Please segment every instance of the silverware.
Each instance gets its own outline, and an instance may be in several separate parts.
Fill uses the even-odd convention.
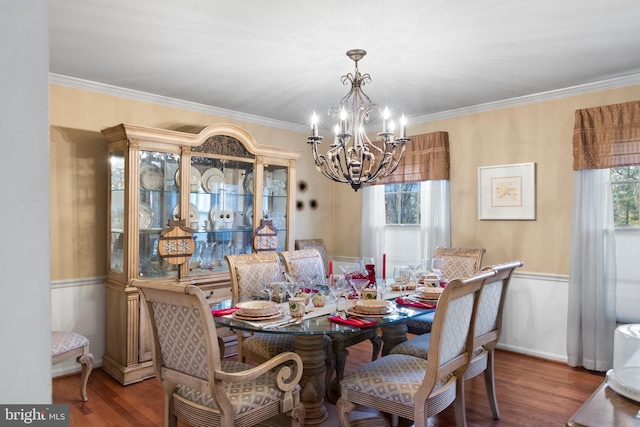
[[[296,318],[294,319],[289,319],[284,321],[278,322],[263,326],[262,329],[268,329],[278,327],[288,326],[296,324],[302,323],[303,319],[304,318]]]

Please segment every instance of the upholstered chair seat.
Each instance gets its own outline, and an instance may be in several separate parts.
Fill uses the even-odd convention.
[[[51,339],[52,353],[52,365],[70,358],[76,358],[77,362],[81,364],[82,368],[80,383],[80,394],[83,401],[88,401],[86,390],[88,379],[93,367],[94,359],[89,350],[89,341],[86,337],[74,332],[56,331],[52,331]]]
[[[480,297],[474,332],[474,347],[471,360],[463,376],[464,380],[470,379],[484,372],[485,386],[493,416],[496,420],[500,417],[495,390],[494,367],[494,351],[500,335],[502,316],[506,294],[512,273],[517,268],[523,265],[520,261],[507,263],[483,268],[482,271],[495,271],[495,276],[487,279],[483,286]],[[408,340],[396,346],[391,350],[389,354],[402,354],[425,359],[430,356],[431,334],[427,333]]]
[[[415,427],[427,427],[429,417],[442,411],[453,403],[457,427],[467,426],[464,404],[464,382],[462,378],[470,360],[474,342],[473,331],[477,314],[479,297],[483,284],[496,273],[492,271],[479,273],[467,279],[454,279],[444,290],[438,304],[430,337],[430,346],[427,359],[403,354],[390,354],[358,368],[341,381],[341,395],[337,403],[338,414],[341,427],[348,427],[350,423],[350,413],[358,405],[367,406],[392,415],[392,425],[397,426],[400,417],[413,420]]]
[[[133,284],[139,289],[153,335],[153,359],[156,375],[165,393],[165,426],[176,427],[178,418],[191,426],[250,427],[283,413],[290,417],[290,427],[301,427],[305,422],[305,409],[300,399],[301,388],[299,384],[302,374],[302,360],[297,354],[290,352],[281,353],[265,362],[255,366],[235,361],[222,361],[216,329],[209,305],[201,289],[195,285],[157,283],[136,280]]]

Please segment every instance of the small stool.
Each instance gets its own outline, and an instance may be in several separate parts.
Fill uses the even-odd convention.
[[[93,356],[89,351],[89,340],[85,337],[74,332],[52,331],[52,365],[72,357],[76,357],[77,362],[82,365],[81,383],[80,392],[82,400],[87,402],[86,388],[89,376],[92,370],[94,360]]]

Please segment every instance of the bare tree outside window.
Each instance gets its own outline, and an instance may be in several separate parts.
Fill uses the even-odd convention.
[[[610,168],[614,213],[614,223],[615,227],[639,227],[640,201],[639,193],[640,179],[639,173],[640,171],[640,166],[628,166],[630,167]]]
[[[385,205],[386,221],[387,225],[416,225],[420,224],[420,182],[407,183],[385,184]]]

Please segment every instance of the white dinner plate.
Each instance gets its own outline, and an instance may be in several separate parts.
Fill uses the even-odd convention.
[[[245,176],[243,183],[243,187],[246,194],[248,194],[253,195],[254,193],[253,186],[254,188],[254,175],[252,171]]]
[[[198,192],[201,186],[202,178],[201,174],[197,168],[191,165],[190,172],[190,192]],[[176,170],[175,178],[176,186],[180,187],[180,169]]]
[[[206,169],[202,175],[202,187],[205,192],[212,193],[217,193],[221,187],[225,182],[224,174],[221,170],[217,168],[213,167]]]
[[[153,213],[150,207],[145,203],[141,202],[139,206],[139,229],[146,229],[150,227],[153,221]]]
[[[140,175],[141,185],[144,189],[149,190],[161,190],[163,185],[163,178],[162,173],[159,167],[153,164],[146,164],[141,167]]]

